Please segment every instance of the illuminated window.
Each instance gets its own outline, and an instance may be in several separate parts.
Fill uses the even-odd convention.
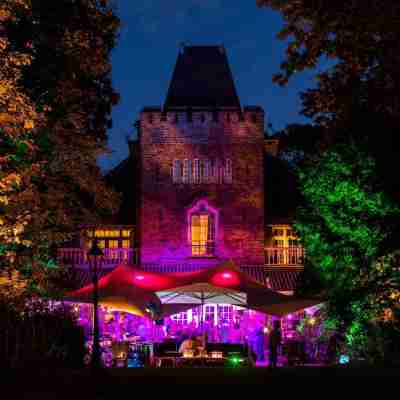
[[[104,230],[96,230],[95,233],[95,237],[104,237],[105,235],[105,234]]]
[[[213,305],[206,305],[205,308],[205,321],[209,322],[214,323],[215,317],[215,306]]]
[[[98,246],[102,249],[106,248],[105,247],[105,241],[103,240],[99,240],[98,242]]]
[[[210,256],[214,254],[215,248],[215,215],[207,209],[203,203],[202,202],[198,209],[190,214],[190,227],[189,227],[191,251],[192,256]]]
[[[187,312],[181,312],[183,313],[176,314],[171,317],[177,324],[182,325],[186,325],[188,321],[188,317]]]
[[[272,229],[272,235],[273,245],[277,247],[288,247],[299,246],[299,240],[295,233],[293,229],[288,226],[277,226]]]
[[[223,322],[228,322],[232,321],[233,313],[233,307],[230,305],[222,305],[218,307],[218,312],[220,321]]]
[[[119,246],[118,240],[108,240],[108,248],[113,249],[118,248]]]
[[[122,230],[122,237],[130,237],[131,233],[131,231],[129,230]]]
[[[122,247],[124,248],[128,248],[132,247],[130,245],[130,241],[128,240],[123,240],[122,243]]]

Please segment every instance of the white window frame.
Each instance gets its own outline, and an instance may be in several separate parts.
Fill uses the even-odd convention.
[[[224,177],[225,183],[232,183],[232,163],[231,159],[226,159],[225,162]]]
[[[200,183],[200,160],[198,159],[194,159],[193,166],[193,183],[197,184]]]
[[[173,174],[172,172],[173,178],[173,183],[181,183],[182,179],[181,165],[181,161],[177,159],[176,158],[173,162]]]
[[[189,183],[190,171],[189,165],[190,167],[189,161],[188,159],[184,159],[183,162],[183,168],[182,179],[182,183]]]

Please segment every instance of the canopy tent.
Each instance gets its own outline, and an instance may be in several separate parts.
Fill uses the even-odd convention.
[[[146,272],[134,266],[121,265],[108,274],[99,279],[99,303],[110,307],[116,310],[126,311],[141,316],[146,316],[152,318],[162,318],[197,306],[208,302],[224,304],[233,304],[277,316],[282,316],[321,303],[322,299],[301,299],[277,293],[256,281],[236,267],[232,262],[228,261],[217,267],[193,272],[175,274],[167,273],[154,273]],[[77,302],[91,303],[93,296],[93,283],[66,295],[65,300]]]
[[[109,307],[117,311],[125,311],[138,316],[143,316],[152,317],[153,312],[152,307],[161,308],[161,304],[159,299],[152,291],[135,284],[136,278],[140,271],[125,265],[121,265],[113,271],[99,279],[98,288],[99,304]],[[78,290],[67,294],[64,299],[68,301],[82,303],[93,303],[93,293],[94,287],[92,283]]]
[[[297,298],[291,298],[293,299],[288,299],[281,303],[277,304],[256,305],[254,304],[248,307],[254,310],[281,318],[289,314],[298,312],[307,308],[316,306],[321,304],[325,301],[320,298],[307,299]]]

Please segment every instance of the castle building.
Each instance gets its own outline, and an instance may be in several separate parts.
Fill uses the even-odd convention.
[[[292,293],[304,263],[304,252],[292,230],[290,208],[284,206],[293,199],[291,177],[277,159],[278,141],[265,136],[265,114],[262,107],[242,105],[237,93],[225,49],[219,46],[185,46],[180,50],[164,105],[155,107],[144,107],[137,122],[138,138],[130,143],[130,156],[113,170],[106,177],[123,196],[122,208],[113,221],[92,226],[82,227],[79,240],[59,250],[59,259],[67,265],[72,265],[84,274],[87,269],[86,250],[95,236],[105,253],[105,272],[122,262],[136,265],[144,270],[158,272],[187,272],[216,266],[229,259],[254,278],[281,292]]]

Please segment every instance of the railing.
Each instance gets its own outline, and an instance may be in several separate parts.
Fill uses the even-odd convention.
[[[107,266],[111,267],[115,266],[119,264],[137,264],[137,249],[127,248],[123,248],[109,249],[107,248],[102,250],[105,256],[102,259],[102,266],[107,268]],[[58,250],[58,261],[63,264],[78,266],[85,266],[89,264],[86,250],[79,248],[62,248]]]
[[[191,252],[192,256],[200,256],[209,257],[214,255],[215,253],[215,243],[211,241],[208,242],[204,244],[192,244],[191,247]]]
[[[293,246],[289,247],[269,247],[265,248],[265,266],[304,266],[304,261],[305,255],[304,248],[300,246]]]

